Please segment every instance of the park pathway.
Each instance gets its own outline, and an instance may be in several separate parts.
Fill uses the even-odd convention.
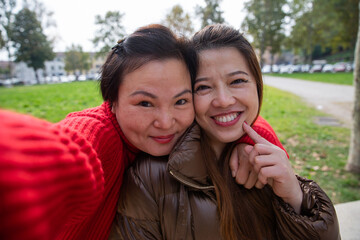
[[[331,115],[339,121],[346,127],[351,127],[352,117],[352,110],[354,102],[354,87],[350,86],[331,84],[316,82],[287,78],[268,76],[264,76],[264,84],[292,93],[299,96],[304,99],[304,100],[318,109]],[[360,199],[359,201],[337,204],[335,207],[339,222],[342,240],[360,240]]]
[[[352,118],[352,112],[354,101],[354,87],[352,86],[333,84],[301,80],[279,77],[268,76],[264,76],[264,84],[286,91],[290,92],[303,98],[307,102],[318,109],[332,116],[338,120],[343,126],[351,128]]]

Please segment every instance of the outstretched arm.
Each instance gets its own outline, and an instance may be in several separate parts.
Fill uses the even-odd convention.
[[[8,111],[0,110],[0,218],[0,239],[54,239],[64,224],[80,220],[95,210],[101,200],[104,186],[104,181],[100,162],[96,154],[87,141],[75,133],[59,127],[45,121],[29,116]]]

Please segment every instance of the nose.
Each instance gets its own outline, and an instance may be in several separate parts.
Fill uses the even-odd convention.
[[[220,107],[224,108],[232,105],[235,104],[236,101],[234,96],[232,92],[224,87],[225,88],[221,88],[216,91],[215,94],[212,104],[216,107]]]
[[[164,129],[169,129],[174,125],[175,121],[175,119],[172,112],[170,110],[166,109],[167,110],[162,110],[158,113],[154,122],[154,126],[157,128]]]

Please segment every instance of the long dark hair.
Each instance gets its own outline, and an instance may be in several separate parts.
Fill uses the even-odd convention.
[[[234,143],[227,144],[220,157],[221,161],[218,160],[204,133],[202,133],[201,140],[202,150],[206,167],[214,185],[217,199],[218,210],[220,221],[220,231],[223,239],[276,239],[274,213],[272,209],[272,200],[275,196],[270,188],[266,187],[261,190],[254,188],[250,190],[246,189],[242,186],[236,184],[230,173],[229,164],[230,155],[234,147]],[[263,84],[260,66],[253,48],[240,32],[228,26],[221,24],[217,24],[208,26],[195,34],[192,39],[195,49],[198,53],[204,50],[232,47],[238,50],[244,56],[248,63],[249,68],[256,80],[259,103],[258,115],[259,114],[263,93]]]
[[[119,41],[112,49],[102,67],[101,73],[100,86],[102,94],[104,100],[112,103],[118,100],[118,89],[125,75],[137,69],[152,60],[161,60],[173,58],[181,60],[185,63],[190,74],[191,80],[193,82],[196,76],[197,64],[197,56],[192,46],[187,39],[178,37],[167,27],[157,24],[152,24],[138,29],[133,33],[127,37]]]

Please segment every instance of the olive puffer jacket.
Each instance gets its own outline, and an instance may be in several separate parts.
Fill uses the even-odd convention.
[[[201,159],[202,155],[200,149],[200,130],[196,124],[184,135],[169,157],[153,157],[145,154],[138,157],[134,164],[127,172],[124,178],[122,189],[127,194],[121,194],[115,219],[108,239],[221,239],[215,192]],[[338,221],[334,207],[330,200],[320,187],[313,181],[298,177],[299,182],[304,194],[302,205],[301,214],[296,214],[292,207],[276,197],[272,199],[272,210],[275,214],[276,228],[274,235],[279,239],[303,240],[307,239],[311,240],[320,239],[325,240],[340,239]]]

